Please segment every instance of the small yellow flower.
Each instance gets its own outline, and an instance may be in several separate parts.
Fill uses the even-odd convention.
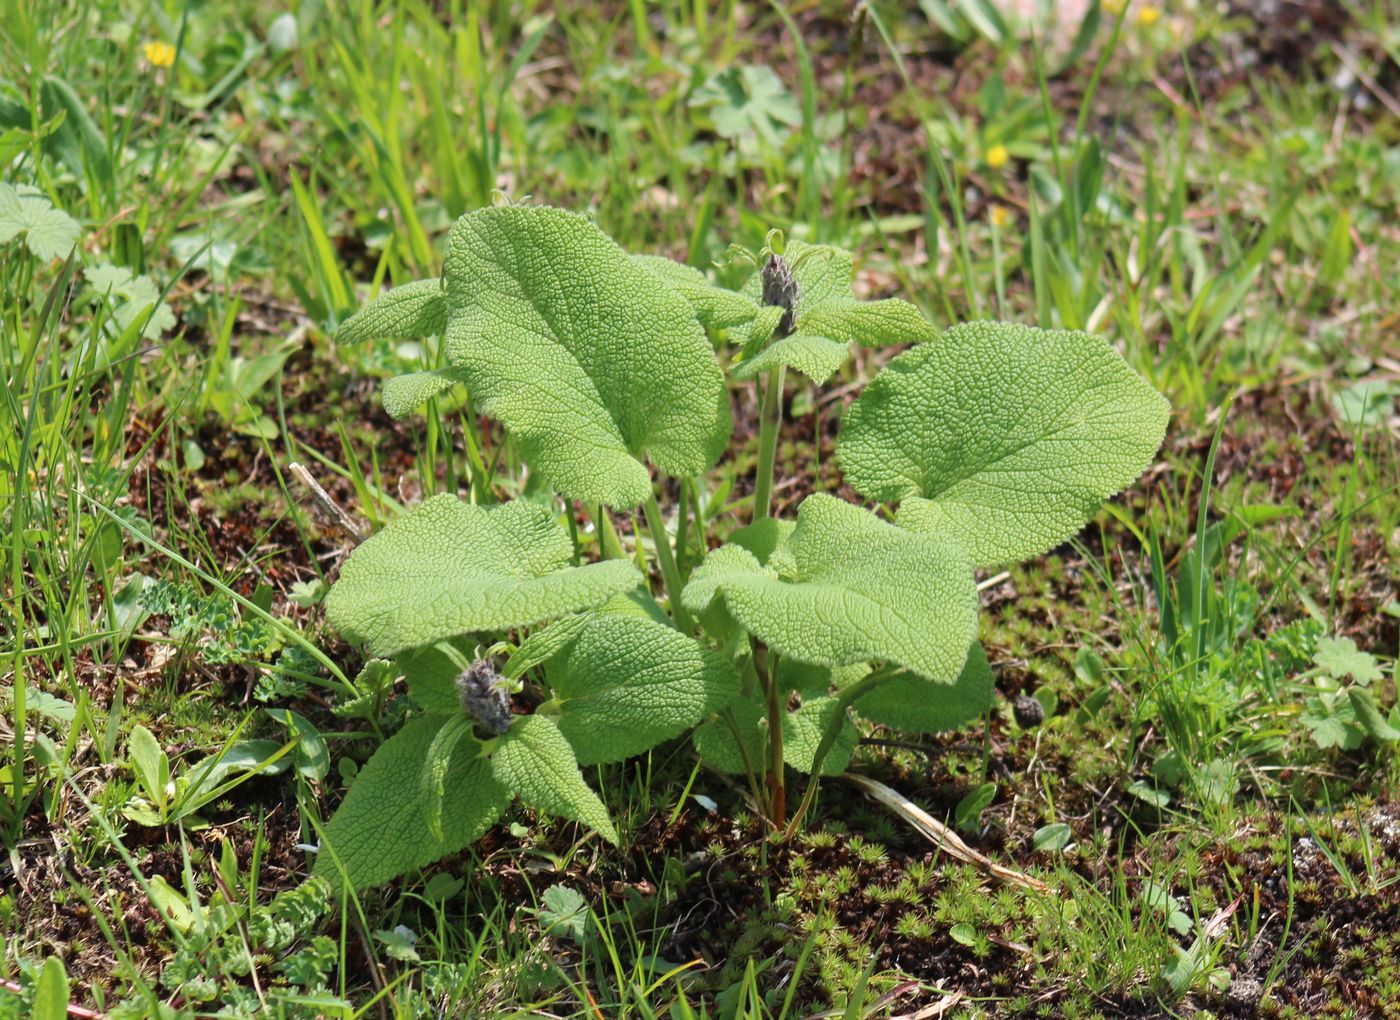
[[[1125,0],[1101,0],[1101,7],[1104,13],[1115,16],[1121,14],[1126,5]]]
[[[1162,17],[1162,12],[1161,8],[1150,5],[1145,5],[1139,11],[1137,16],[1138,24],[1143,27],[1148,27],[1156,23]]]
[[[152,41],[144,45],[143,52],[145,59],[150,65],[156,68],[171,68],[176,60],[176,49],[171,45],[162,41]]]
[[[985,154],[985,159],[987,166],[994,170],[1004,167],[1010,161],[1010,154],[1005,145],[997,144],[987,150]]]
[[[1006,207],[1000,204],[992,204],[990,208],[990,221],[995,228],[999,230],[1004,229],[1011,224],[1011,213]]]

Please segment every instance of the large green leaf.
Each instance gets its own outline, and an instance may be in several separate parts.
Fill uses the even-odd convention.
[[[836,455],[849,483],[864,496],[884,502],[904,501],[898,522],[906,527],[949,535],[967,548],[977,565],[993,565],[1043,553],[1074,534],[1105,499],[1130,484],[1148,466],[1163,437],[1169,410],[1167,402],[1102,339],[1082,332],[1046,331],[1017,325],[979,322],[953,327],[934,343],[921,345],[895,359],[876,377],[845,417]]]
[[[429,279],[404,284],[379,295],[339,325],[334,337],[337,343],[351,344],[379,338],[418,338],[443,334],[446,322],[447,304],[442,280]]]
[[[912,733],[936,733],[956,728],[978,717],[992,707],[994,679],[985,653],[979,644],[974,642],[962,670],[952,683],[940,683],[906,672],[899,673],[857,700],[854,707],[859,715],[872,721]]]
[[[764,727],[765,707],[757,697],[741,697],[730,704],[720,718],[697,727],[693,734],[692,739],[696,752],[706,763],[723,772],[740,775],[745,772],[745,753],[750,767],[760,772],[763,767]],[[742,751],[735,733],[743,740]]]
[[[977,601],[970,563],[959,545],[938,535],[917,534],[885,522],[869,512],[825,494],[813,494],[801,504],[796,527],[763,565],[749,550],[732,542],[711,553],[694,573],[682,596],[687,607],[700,614],[721,596],[730,614],[748,631],[782,655],[803,662],[834,667],[877,659],[899,664],[933,680],[958,675],[975,630]]]
[[[427,500],[361,545],[348,559],[325,604],[329,620],[343,635],[366,645],[374,655],[388,657],[405,650],[469,632],[496,631],[527,625],[595,606],[637,585],[640,576],[628,561],[613,560],[571,568],[572,545],[548,508],[520,502],[484,507],[468,504],[447,493]]]
[[[441,837],[432,834],[426,813],[427,799],[418,795],[424,769],[432,744],[445,722],[441,715],[414,719],[383,744],[357,776],[347,796],[325,827],[323,844],[313,872],[337,885],[343,867],[349,883],[357,888],[380,884],[459,850],[482,835],[509,802],[508,792],[496,781],[485,759],[458,747],[441,785],[446,793],[440,807]],[[476,747],[469,736],[461,740]]]
[[[462,369],[477,407],[503,423],[517,437],[526,458],[545,480],[568,497],[625,510],[650,497],[652,489],[644,458],[671,475],[689,476],[711,467],[725,448],[731,425],[727,391],[712,349],[687,300],[630,257],[586,218],[559,209],[518,207],[487,208],[459,218],[450,233],[445,264],[448,300],[447,351],[450,362]]]
[[[680,734],[729,702],[740,692],[740,679],[732,663],[680,632],[644,615],[610,613],[591,616],[566,649],[549,661],[547,676],[561,704],[558,727],[574,748],[581,764],[617,761],[642,752]]]
[[[508,731],[502,735],[490,758],[492,771],[498,781],[519,795],[525,803],[545,813],[581,822],[598,832],[616,846],[619,842],[618,835],[603,803],[583,780],[573,749],[553,721],[542,714],[518,717]]]

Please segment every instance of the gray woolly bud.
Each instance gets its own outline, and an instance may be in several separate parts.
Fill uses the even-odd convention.
[[[494,735],[500,735],[508,730],[512,720],[507,685],[489,659],[478,659],[457,677],[456,684],[463,710],[478,722],[482,728]]]
[[[800,293],[800,287],[789,264],[783,256],[773,253],[761,271],[762,293],[762,303],[766,306],[782,307],[785,311],[777,330],[780,336],[790,335],[795,325],[795,312]]]
[[[1036,698],[1026,695],[1021,695],[1016,698],[1013,705],[1013,712],[1018,725],[1026,729],[1033,728],[1044,721],[1045,713],[1042,703]]]

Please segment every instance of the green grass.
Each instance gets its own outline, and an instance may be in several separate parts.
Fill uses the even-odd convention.
[[[72,258],[41,259],[18,238],[0,245],[0,828],[1,1017],[63,998],[110,1016],[291,1016],[862,1017],[908,1013],[955,993],[968,1016],[1080,1016],[1234,1006],[1272,1016],[1353,1016],[1400,1000],[1394,957],[1400,820],[1386,803],[1400,776],[1396,745],[1318,746],[1319,639],[1351,637],[1384,673],[1369,689],[1384,714],[1395,703],[1400,461],[1395,404],[1400,133],[1392,116],[1400,54],[1394,0],[1348,2],[1345,25],[1262,29],[1247,16],[1175,5],[1147,26],[1134,5],[1062,40],[960,14],[984,5],[838,5],[438,3],[329,0],[291,12],[248,1],[21,3],[0,27],[0,181],[40,193],[80,228]],[[1070,545],[988,586],[983,634],[1003,694],[988,724],[920,744],[872,731],[854,763],[950,822],[967,792],[990,780],[998,795],[963,838],[990,857],[1050,884],[1048,895],[1004,885],[948,858],[838,781],[821,788],[810,826],[791,849],[761,845],[743,794],[695,763],[684,742],[590,776],[630,840],[613,852],[571,827],[516,811],[463,857],[347,903],[298,893],[319,828],[373,745],[408,709],[390,690],[360,716],[334,714],[361,662],[322,622],[317,603],[351,539],[317,508],[287,468],[302,462],[352,516],[374,526],[434,491],[510,494],[522,486],[517,451],[461,398],[439,398],[417,422],[397,426],[378,409],[373,381],[441,359],[434,342],[336,349],[329,334],[368,294],[436,271],[447,225],[500,192],[590,211],[622,245],[709,266],[735,241],[757,249],[770,228],[861,252],[860,287],[913,301],[939,325],[986,316],[1104,333],[1172,402],[1175,417],[1157,469]],[[147,727],[181,777],[232,741],[289,742],[277,711],[290,709],[317,731],[174,825],[133,821],[132,730]],[[815,459],[833,492],[832,442],[845,399],[880,363],[864,355],[827,388],[789,385],[789,427],[778,439],[777,507],[801,494],[782,484]],[[756,108],[728,111],[709,84],[727,69],[768,66],[782,92]],[[752,482],[743,472],[701,480],[688,495],[709,517],[745,520]],[[645,543],[630,520],[602,518],[581,540],[634,555]],[[1031,731],[1014,724],[1009,699],[1036,691],[1056,709]],[[131,301],[101,266],[147,277],[158,300]],[[1068,824],[1066,850],[1031,850],[1037,828]],[[1332,1001],[1296,998],[1308,980],[1348,979]],[[734,402],[756,445],[759,402],[750,386]],[[179,51],[173,67],[154,67],[142,48],[161,40]],[[582,895],[581,913],[558,919],[559,888]],[[727,135],[735,114],[767,129]]]

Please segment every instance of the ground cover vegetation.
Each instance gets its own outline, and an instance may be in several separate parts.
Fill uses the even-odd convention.
[[[297,4],[44,2],[8,10],[0,29],[0,739],[0,1016],[204,1017],[1400,1016],[1400,830],[1398,346],[1400,12],[1390,0],[1195,3],[547,4],[332,0]]]

